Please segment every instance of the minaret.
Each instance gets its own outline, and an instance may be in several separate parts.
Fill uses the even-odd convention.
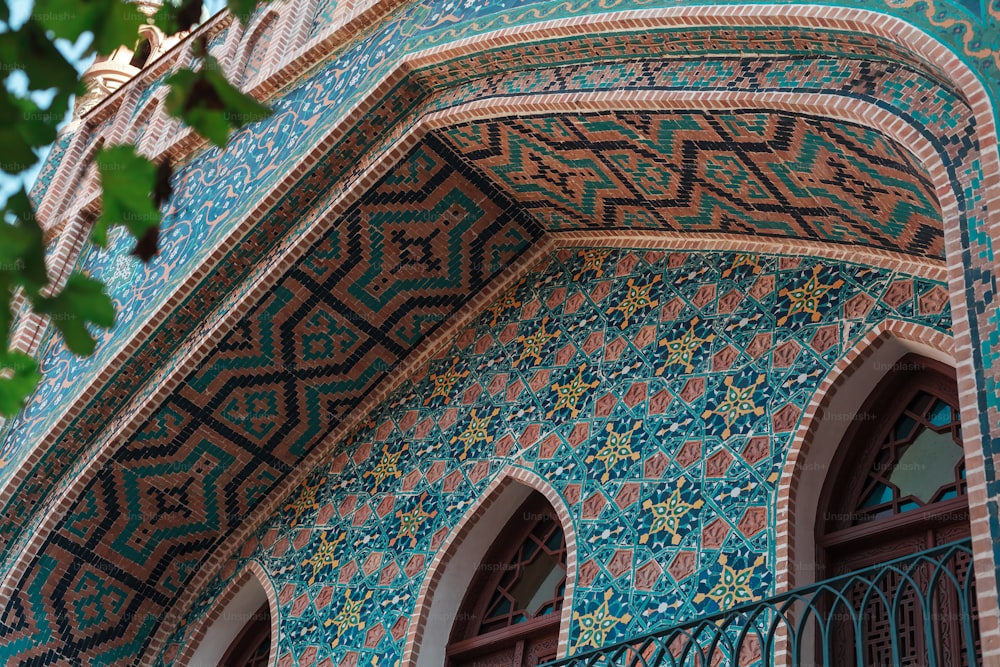
[[[94,62],[81,77],[87,88],[87,92],[76,100],[74,119],[79,118],[127,81],[140,72],[143,68],[169,49],[182,39],[182,34],[167,37],[156,27],[152,24],[152,17],[160,6],[160,0],[138,0],[136,4],[139,10],[149,18],[148,23],[139,28],[134,50],[123,45],[108,55],[98,55]]]

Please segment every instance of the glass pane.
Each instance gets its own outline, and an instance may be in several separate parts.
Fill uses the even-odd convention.
[[[917,423],[911,416],[903,415],[897,422],[893,431],[894,438],[896,441],[906,439],[911,434],[917,424]]]
[[[878,483],[862,504],[862,508],[868,508],[890,502],[892,499],[892,489],[884,484]]]
[[[949,500],[954,498],[958,496],[956,489],[952,489],[940,495],[939,501]]]
[[[508,599],[504,599],[493,609],[492,613],[489,613],[488,618],[495,618],[501,616],[505,616],[509,613],[511,608],[510,602]]]
[[[938,399],[928,415],[928,421],[935,426],[942,427],[952,422],[952,411],[951,406]]]
[[[551,551],[557,551],[561,548],[563,541],[563,536],[561,530],[555,530],[546,542],[546,547]]]
[[[912,496],[924,503],[929,503],[941,487],[954,484],[955,470],[963,455],[962,448],[955,444],[950,433],[939,434],[925,428],[906,449],[894,467],[889,479],[899,490],[900,497]]]
[[[536,560],[525,566],[521,572],[520,579],[509,591],[515,602],[517,609],[524,609],[533,617],[544,603],[556,597],[557,587],[565,575],[565,570],[557,558],[541,552]]]
[[[920,415],[924,414],[926,408],[932,400],[937,400],[933,397],[925,392],[919,392],[910,403],[907,409],[911,412]]]

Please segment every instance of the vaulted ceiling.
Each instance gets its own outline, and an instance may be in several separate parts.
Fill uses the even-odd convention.
[[[795,251],[801,241],[856,249],[862,262],[868,251],[937,262],[945,256],[938,186],[910,149],[875,128],[820,115],[775,108],[744,108],[734,103],[726,110],[637,109],[590,111],[560,109],[529,114],[493,113],[489,118],[451,123],[428,132],[325,231],[304,256],[221,338],[208,355],[83,484],[49,537],[16,574],[15,593],[3,616],[8,641],[22,662],[62,655],[117,657],[141,654],[157,626],[210,555],[250,519],[265,497],[336,429],[346,423],[405,359],[546,235],[575,230],[639,230],[771,238]],[[827,64],[835,76],[816,64],[745,58],[720,67],[732,74],[726,89],[762,89],[769,77],[793,68],[826,93],[873,99],[878,88],[919,78],[901,66],[855,60]],[[448,89],[455,103],[509,89],[546,94],[553,82],[600,81],[601,63],[584,72],[582,64],[472,81],[464,92]],[[949,135],[935,128],[928,133],[945,154],[968,150],[970,128],[957,122]],[[659,75],[691,90],[664,66],[643,71],[636,79],[657,90]],[[118,602],[98,615],[91,607],[97,594]],[[959,118],[969,115],[963,101],[944,91]],[[322,174],[303,178],[303,190],[323,185]],[[286,202],[276,216],[302,214]],[[686,76],[697,81],[697,67],[685,60]]]

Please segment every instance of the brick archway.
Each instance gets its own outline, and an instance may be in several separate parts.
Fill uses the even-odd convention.
[[[568,507],[553,487],[535,473],[521,467],[507,466],[484,491],[476,504],[471,507],[437,552],[425,576],[407,632],[401,667],[422,667],[443,664],[445,647],[456,615],[472,574],[508,517],[532,490],[540,492],[554,509],[564,531],[567,553],[566,587],[560,621],[559,640],[559,655],[565,655],[568,646],[573,594],[576,575],[576,533]]]
[[[424,51],[404,61],[394,75],[405,79],[410,69],[447,56],[483,50],[487,39],[511,43],[571,36],[589,30],[641,29],[653,25],[674,25],[698,20],[705,25],[822,25],[877,34],[912,47],[929,61],[938,61],[967,96],[975,111],[980,133],[992,139],[994,124],[988,98],[969,70],[937,42],[900,20],[866,11],[839,8],[759,6],[707,8],[695,18],[684,15],[689,8],[625,12],[591,21],[547,23],[501,31],[484,37],[467,39],[459,46]],[[66,484],[51,495],[52,508],[71,508],[94,478],[95,470],[112,458],[118,444],[128,439],[144,418],[160,404],[219,338],[235,324],[234,317],[222,316],[204,329],[205,339],[193,337],[190,347],[178,354],[177,365],[154,380],[164,381],[142,399],[146,403],[104,430],[94,441],[95,456],[66,474]],[[957,339],[965,349],[972,346],[970,337],[981,324],[968,322],[966,279],[962,243],[962,214],[956,202],[945,203],[945,231],[948,241]],[[968,441],[971,447],[981,447],[979,410],[974,371],[976,358],[968,358],[959,366],[960,377],[969,381],[962,394],[963,412],[972,434]],[[335,444],[342,432],[334,432],[315,450],[316,456],[296,462],[302,473],[295,472],[273,490],[271,498],[262,504],[260,515],[267,516],[275,503],[301,480],[306,471]],[[61,518],[60,510],[54,510],[49,521],[25,541],[24,559],[14,563],[10,571],[21,575],[28,561],[45,550],[53,527]],[[302,162],[306,166],[266,195],[272,203],[282,191],[294,187],[310,161],[316,161],[328,154],[334,139],[344,129],[339,124]],[[303,234],[302,242],[294,247],[285,247],[267,258],[275,266],[293,264],[308,247],[309,234]],[[253,276],[258,281],[242,298],[241,305],[251,303],[274,284],[274,273],[265,268]],[[982,167],[987,174],[998,171],[994,143],[988,143]],[[269,211],[270,204],[261,203],[241,223],[251,228]],[[238,545],[256,526],[248,524],[233,530],[229,542]],[[190,588],[196,592],[214,572],[207,567],[190,581]],[[360,191],[377,168],[365,173],[366,163],[351,182]],[[329,210],[335,213],[342,212],[347,195],[339,189]],[[402,144],[394,144],[371,160],[392,162],[391,156]],[[184,609],[191,599],[186,592],[171,603],[173,609]],[[946,167],[934,165],[935,182],[947,182]],[[979,525],[989,531],[985,502],[980,503]],[[168,629],[162,626],[148,648],[154,652]],[[983,201],[992,201],[991,192],[997,186],[989,182],[984,186]],[[978,569],[983,576],[995,577],[981,559]],[[868,113],[863,102],[849,105],[863,115]],[[312,220],[311,234],[328,220]],[[897,118],[892,130],[905,130],[905,123]],[[379,95],[373,93],[365,103],[377,104]],[[981,500],[985,500],[985,483],[978,485]],[[995,588],[991,583],[981,589],[986,596]],[[360,105],[357,112],[362,115],[372,107]],[[982,482],[986,474],[980,469],[975,480]],[[19,585],[16,580],[5,589],[9,593]],[[53,479],[64,471],[54,470]],[[13,494],[18,485],[10,484]],[[923,159],[932,157],[921,151]],[[822,103],[815,111],[824,111]]]
[[[251,561],[230,582],[209,611],[197,624],[191,635],[191,640],[176,657],[177,664],[218,664],[233,640],[237,636],[261,605],[261,592],[266,599],[270,622],[270,663],[275,664],[278,655],[279,613],[277,594],[264,568],[255,561]]]
[[[813,582],[815,556],[814,529],[820,491],[831,461],[851,420],[845,417],[856,412],[883,375],[904,355],[914,351],[954,367],[954,344],[951,338],[917,325],[889,319],[871,332],[843,356],[815,393],[791,441],[776,495],[776,563],[775,582],[779,593]]]

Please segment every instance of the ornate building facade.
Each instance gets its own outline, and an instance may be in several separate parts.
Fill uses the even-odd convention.
[[[225,151],[208,147],[163,111],[164,79],[188,57],[186,49],[152,50],[124,85],[88,105],[55,145],[35,189],[57,280],[74,265],[108,282],[119,316],[92,358],[75,359],[40,318],[22,313],[15,326],[16,345],[40,358],[45,378],[23,413],[2,426],[0,653],[9,665],[528,665],[589,655],[594,664],[1000,664],[1000,615],[997,598],[1000,413],[996,243],[1000,242],[1000,184],[996,132],[1000,32],[993,2],[703,3],[648,0],[310,0],[263,5],[245,28],[223,12],[198,28],[230,78],[275,108],[274,116],[234,135]],[[178,163],[157,257],[145,267],[130,260],[124,236],[104,251],[82,247],[100,192],[88,160],[98,146],[126,141]]]

